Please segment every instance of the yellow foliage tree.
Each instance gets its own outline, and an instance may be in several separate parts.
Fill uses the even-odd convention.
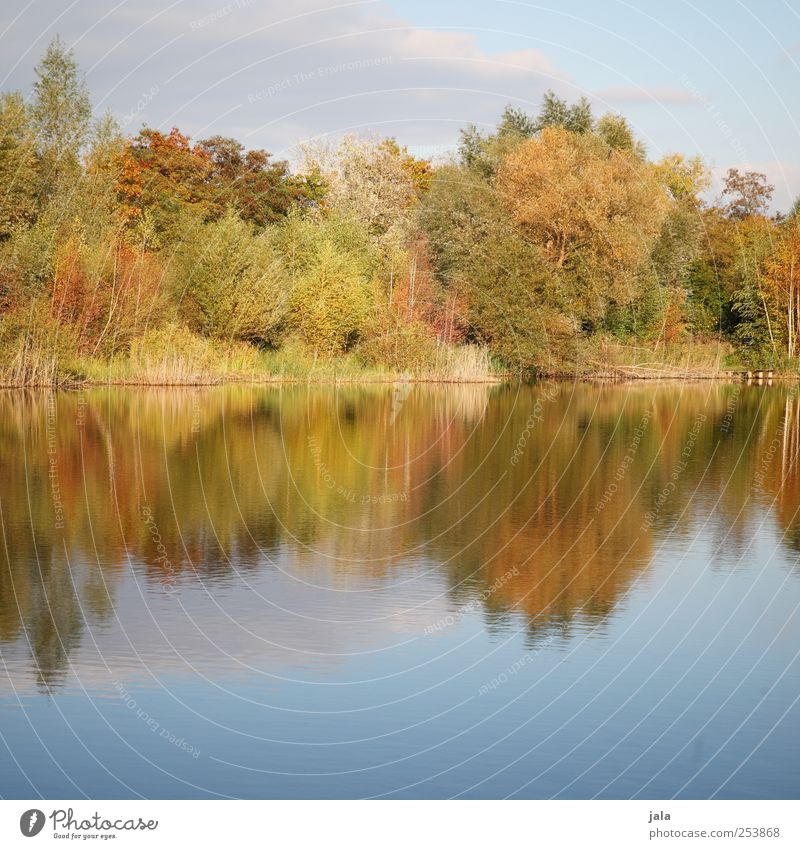
[[[794,222],[790,222],[780,235],[771,254],[764,261],[762,281],[773,302],[783,317],[786,342],[786,352],[790,358],[797,356],[797,338],[800,327],[800,227]]]
[[[538,137],[525,141],[502,162],[496,184],[502,198],[509,207],[522,236],[536,244],[569,290],[568,296],[583,319],[596,319],[602,316],[609,299],[624,305],[639,295],[641,270],[648,259],[669,208],[669,198],[654,167],[628,151],[613,149],[597,135],[573,133],[558,126],[544,129]]]

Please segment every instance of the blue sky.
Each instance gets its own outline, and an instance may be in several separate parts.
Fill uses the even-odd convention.
[[[775,208],[786,209],[800,189],[800,4],[776,0],[761,2],[589,2],[585,0],[533,3],[520,0],[359,2],[248,0],[113,0],[103,5],[85,0],[4,0],[0,14],[1,87],[30,91],[34,64],[56,31],[73,47],[86,74],[98,112],[111,108],[129,133],[145,124],[165,128],[176,125],[197,138],[220,132],[291,159],[302,140],[352,131],[391,134],[421,153],[443,156],[456,145],[459,127],[469,122],[490,126],[508,102],[534,110],[548,87],[569,98],[589,96],[597,113],[620,110],[631,120],[653,157],[672,150],[704,155],[719,177],[729,166],[764,170],[776,187]]]

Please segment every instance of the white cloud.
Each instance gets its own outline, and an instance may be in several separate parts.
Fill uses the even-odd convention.
[[[615,86],[597,92],[596,95],[599,99],[610,102],[625,103],[690,104],[697,104],[701,102],[695,94],[685,89],[669,86],[658,86],[649,88],[637,86]]]
[[[467,123],[494,124],[508,101],[535,110],[546,88],[564,89],[565,77],[541,51],[532,49],[491,53],[481,49],[474,34],[417,27],[381,6],[367,3],[338,3],[301,0],[288,6],[275,0],[196,0],[166,6],[142,1],[121,6],[104,20],[96,19],[96,7],[87,0],[80,0],[57,26],[67,43],[75,43],[80,65],[91,70],[88,76],[94,99],[128,121],[126,129],[133,132],[144,123],[164,128],[174,124],[190,134],[237,133],[251,146],[262,146],[284,155],[306,137],[372,128],[410,144],[435,146],[454,143],[458,128]],[[57,0],[36,3],[36,16],[25,12],[0,45],[12,61],[31,41],[39,40],[33,52],[21,62],[13,84],[29,89],[32,65],[54,32],[43,33],[39,22],[56,17]]]

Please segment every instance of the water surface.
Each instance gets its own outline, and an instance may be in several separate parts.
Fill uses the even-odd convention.
[[[0,394],[0,735],[0,796],[21,798],[230,797],[797,797],[800,793],[798,606],[800,602],[800,402],[793,388],[715,385],[538,386],[115,389]]]

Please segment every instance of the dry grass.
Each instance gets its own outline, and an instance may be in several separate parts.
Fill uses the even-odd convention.
[[[438,349],[434,365],[430,370],[423,371],[420,375],[422,379],[445,382],[469,383],[474,382],[493,382],[499,379],[498,371],[493,365],[487,349],[474,345],[466,345],[457,347],[443,346]]]
[[[687,378],[700,379],[723,378],[742,368],[730,344],[718,341],[675,342],[655,347],[627,345],[603,338],[592,340],[583,353],[583,364],[576,370],[580,376],[601,379],[671,379]]]
[[[104,363],[90,358],[80,364],[87,380],[94,383],[117,383],[143,385],[201,385],[219,383],[223,381],[252,378],[257,374],[258,352],[250,346],[242,343],[223,343],[198,336],[178,325],[169,325],[149,332],[133,342],[127,356]]]
[[[0,364],[0,385],[6,386],[25,387],[48,386],[59,383],[58,357],[51,351],[47,351],[35,345],[28,344],[29,340],[24,338],[11,355],[9,361]]]

